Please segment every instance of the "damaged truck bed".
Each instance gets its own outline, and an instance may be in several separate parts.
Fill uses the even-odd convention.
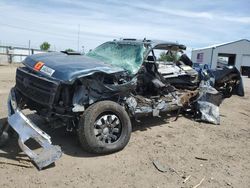
[[[6,126],[0,131],[1,137],[7,134],[9,129],[14,129],[19,135],[18,143],[20,147],[41,170],[61,157],[62,152],[59,146],[52,145],[50,137],[21,112],[25,109],[34,110],[40,116],[46,119],[54,128],[65,127],[67,131],[72,131],[76,132],[83,149],[89,152],[101,154],[115,152],[124,148],[129,141],[132,129],[131,124],[132,118],[138,121],[145,116],[153,116],[160,117],[160,114],[176,111],[178,113],[189,113],[193,119],[216,124],[220,124],[219,113],[219,106],[223,99],[235,94],[243,96],[244,92],[240,73],[235,67],[227,67],[220,71],[207,70],[195,71],[192,67],[192,61],[182,52],[187,48],[183,45],[171,42],[129,39],[122,39],[104,43],[85,55],[74,53],[62,52],[39,54],[28,56],[23,62],[24,66],[17,69],[16,74],[16,85],[11,89],[8,102],[9,115],[8,120],[10,127]],[[37,153],[30,149],[25,143],[31,138],[42,147],[41,152]],[[160,58],[165,55],[166,59]]]

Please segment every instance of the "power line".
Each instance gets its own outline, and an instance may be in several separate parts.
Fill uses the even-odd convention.
[[[11,24],[1,23],[0,21],[0,25],[5,26],[12,28],[19,29],[27,31],[33,31],[33,32],[45,34],[52,35],[55,37],[63,38],[68,40],[75,41],[71,39],[74,37],[71,35],[67,35],[59,34],[58,36],[58,33],[44,31],[32,29],[22,27],[18,26],[10,25]]]
[[[73,31],[72,34],[65,34],[48,31],[40,30],[40,26],[38,31],[38,29],[36,29],[25,27],[0,22],[0,25],[4,27],[14,28],[20,30],[31,32],[35,33],[35,34],[39,33],[48,35],[52,36],[56,38],[63,39],[69,41],[71,41],[71,44],[76,42],[75,37]],[[81,31],[80,28],[80,24],[78,25],[77,40],[77,51],[80,51],[80,36],[83,36],[84,38],[88,37],[87,38],[107,38],[109,39],[120,38],[119,36],[109,35],[105,34],[95,33],[85,31]],[[41,27],[42,29],[46,27]]]
[[[27,31],[31,31],[35,32],[40,33],[51,35],[61,38],[63,38],[69,40],[74,41],[73,38],[75,37],[72,35],[67,35],[60,33],[61,34],[52,32],[38,30],[34,29],[31,29],[23,27],[13,25],[0,22],[0,26],[1,25],[9,27],[23,30]],[[111,35],[107,34],[102,34],[90,32],[84,31],[80,31],[79,29],[79,36],[83,35],[90,36],[98,37],[103,38],[120,38],[120,36]]]

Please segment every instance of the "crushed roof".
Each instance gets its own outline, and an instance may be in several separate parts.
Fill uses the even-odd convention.
[[[119,42],[123,42],[138,43],[149,44],[153,47],[151,48],[162,49],[163,49],[169,46],[178,46],[180,49],[185,50],[186,50],[186,46],[177,42],[173,42],[160,40],[150,40],[144,39],[142,40],[129,38],[129,39],[124,38],[126,39],[115,40],[113,41]]]

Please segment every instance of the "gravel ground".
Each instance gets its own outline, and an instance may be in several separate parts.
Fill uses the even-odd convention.
[[[134,123],[133,131],[130,142],[125,149],[117,153],[103,156],[95,156],[82,151],[77,140],[75,135],[65,133],[63,129],[49,131],[48,134],[51,135],[53,143],[60,145],[64,153],[61,159],[56,162],[55,166],[41,171],[38,171],[24,154],[20,150],[17,144],[16,138],[12,138],[7,146],[0,150],[0,187],[22,188],[31,187],[192,187],[201,182],[200,187],[250,187],[250,181],[250,79],[244,77],[244,82],[246,94],[245,97],[234,96],[224,101],[220,108],[221,114],[221,125],[217,126],[209,124],[196,122],[181,116],[177,121],[173,122],[174,117],[152,118],[145,119],[140,123]],[[14,85],[16,66],[0,66],[0,118],[6,118],[7,111],[6,104],[9,89]],[[167,173],[159,172],[151,162],[156,160],[167,169]],[[34,115],[32,117],[40,126],[44,125],[43,121]],[[195,159],[198,157],[204,158],[208,160]],[[184,182],[184,178],[190,178]]]

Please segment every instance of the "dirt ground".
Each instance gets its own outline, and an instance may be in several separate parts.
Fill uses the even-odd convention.
[[[17,144],[16,138],[12,138],[7,146],[0,149],[0,187],[19,187],[123,187],[193,187],[201,181],[200,187],[250,187],[250,79],[244,78],[245,91],[246,93],[245,97],[234,96],[224,101],[220,108],[221,114],[221,125],[214,125],[196,122],[181,116],[177,121],[173,122],[174,117],[154,118],[147,118],[138,123],[134,123],[133,131],[130,142],[125,149],[117,153],[103,156],[95,156],[82,151],[77,140],[75,135],[65,133],[64,130],[56,130],[47,132],[52,138],[53,143],[60,145],[64,153],[61,159],[56,162],[54,167],[39,171],[20,150]],[[7,113],[6,104],[7,97],[9,90],[14,84],[15,66],[0,66],[0,118],[5,118]],[[155,159],[169,170],[165,173],[158,171],[152,163]],[[44,125],[44,122],[35,116],[34,120],[40,125]],[[208,160],[200,160],[195,158],[198,157],[204,158]],[[185,183],[183,179],[190,177]]]

